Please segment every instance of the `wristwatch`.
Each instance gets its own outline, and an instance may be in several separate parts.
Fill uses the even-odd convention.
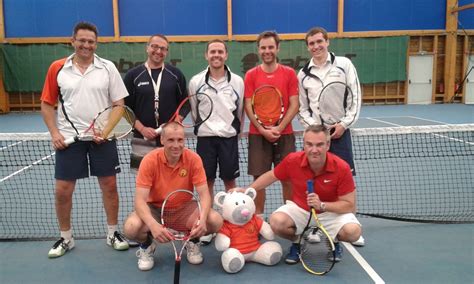
[[[326,211],[326,205],[323,201],[322,203],[321,201],[320,206],[321,211]]]

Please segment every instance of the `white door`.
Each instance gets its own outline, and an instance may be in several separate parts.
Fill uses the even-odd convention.
[[[466,89],[465,96],[466,94],[465,103],[468,104],[474,104],[474,56],[470,56],[469,59],[468,67],[467,72],[471,71],[470,72],[465,82]]]
[[[407,104],[432,104],[432,83],[433,61],[433,55],[415,55],[413,56],[409,56],[408,91]]]

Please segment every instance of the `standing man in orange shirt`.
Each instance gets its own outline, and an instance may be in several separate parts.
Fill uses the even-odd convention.
[[[160,139],[163,146],[148,153],[141,162],[136,181],[135,210],[125,221],[124,232],[127,237],[140,243],[140,247],[137,253],[138,259],[138,269],[143,270],[151,270],[154,265],[153,255],[156,248],[156,243],[166,243],[171,241],[173,237],[160,223],[160,210],[163,202],[169,193],[178,189],[194,190],[198,193],[202,209],[199,224],[196,229],[196,238],[187,243],[187,261],[192,264],[200,264],[204,260],[200,251],[198,241],[199,237],[208,234],[217,232],[223,224],[222,216],[212,209],[212,201],[208,189],[206,177],[201,158],[195,153],[184,147],[185,138],[184,129],[178,122],[171,122],[164,126]]]

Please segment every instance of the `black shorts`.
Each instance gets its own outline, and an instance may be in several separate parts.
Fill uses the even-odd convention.
[[[89,177],[89,167],[90,169],[90,175],[99,177],[112,176],[121,171],[119,161],[117,149],[115,141],[106,142],[101,144],[97,144],[93,142],[88,142],[80,141],[70,145],[70,146],[63,150],[57,150],[55,156],[55,178],[61,180],[74,180]]]
[[[277,165],[290,153],[295,151],[295,136],[292,134],[281,135],[276,144],[268,141],[261,135],[253,134],[249,134],[248,161],[248,174],[254,176],[259,176],[272,169],[272,164]]]
[[[207,180],[215,180],[217,170],[217,166],[219,166],[219,177],[223,180],[232,180],[240,176],[238,150],[238,136],[228,138],[220,137],[198,137],[196,151],[202,159],[206,174]]]
[[[332,139],[329,151],[334,154],[336,155],[348,163],[351,169],[353,176],[357,175],[356,174],[353,156],[352,147],[352,143],[351,134],[349,129],[347,129],[342,136],[338,139]]]

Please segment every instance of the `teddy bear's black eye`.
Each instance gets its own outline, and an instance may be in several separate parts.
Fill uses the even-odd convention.
[[[243,204],[245,204],[245,200],[243,200]]]
[[[235,202],[236,205],[238,205],[238,202]]]

